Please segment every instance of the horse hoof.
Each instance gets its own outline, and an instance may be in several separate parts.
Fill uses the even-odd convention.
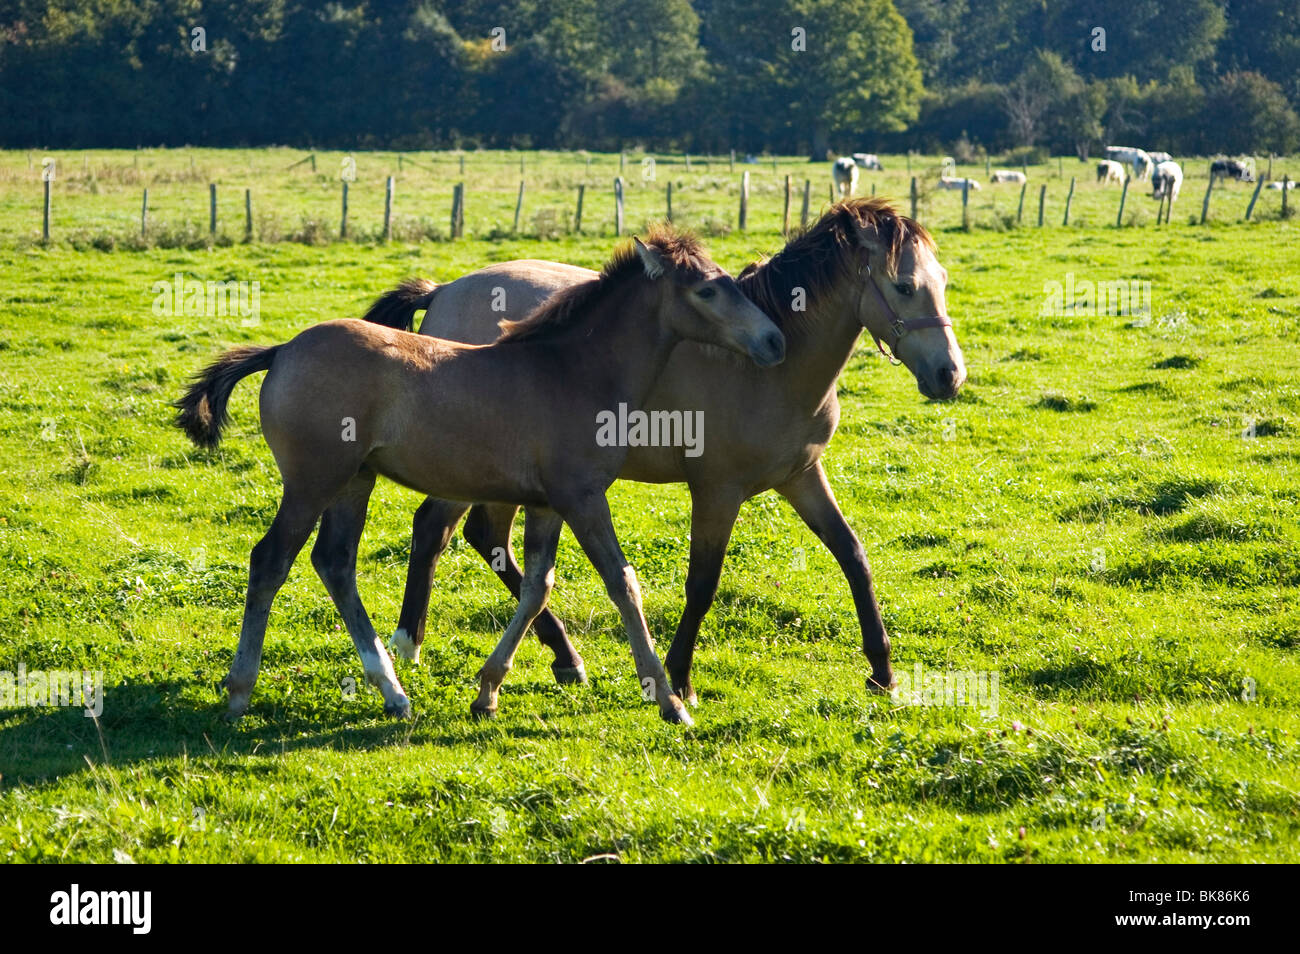
[[[551,665],[556,683],[562,685],[581,684],[586,684],[588,679],[584,664],[570,667]]]
[[[693,726],[693,720],[684,706],[678,700],[677,704],[669,708],[660,710],[661,717],[667,722],[682,725],[688,727]]]
[[[393,702],[384,704],[384,715],[386,716],[401,720],[406,720],[412,718],[412,709],[409,701],[406,697],[402,697]]]
[[[487,720],[494,719],[497,714],[497,706],[481,706],[476,702],[471,705],[471,718],[478,720]]]
[[[390,639],[389,648],[395,656],[409,661],[415,664],[419,664],[421,647],[414,641],[404,628],[398,628]]]
[[[871,694],[880,695],[889,695],[898,684],[891,674],[886,674],[878,675],[874,674],[867,679],[866,684],[867,691]]]

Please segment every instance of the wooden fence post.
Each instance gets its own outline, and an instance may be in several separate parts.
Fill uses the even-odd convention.
[[[246,240],[251,241],[253,234],[253,220],[251,200],[251,189],[246,187],[245,195],[246,230],[245,230]]]
[[[459,170],[462,177],[465,173],[465,157],[463,151],[459,156]]]
[[[517,234],[519,230],[519,224],[524,197],[525,189],[525,181],[521,179],[518,192],[512,230],[513,233]]]
[[[916,177],[912,177],[910,187],[911,215],[912,219],[917,220],[918,204],[918,183]],[[910,152],[909,154],[909,168],[910,166]]]
[[[806,179],[803,195],[801,214],[801,227],[807,227],[810,209],[811,180]]]
[[[783,218],[783,235],[788,236],[790,231],[790,216],[792,196],[792,178],[788,173],[785,177],[785,188]]]
[[[1041,228],[1044,223],[1044,213],[1046,186],[1045,184],[1041,186],[1039,199],[1037,225]]]
[[[463,201],[463,183],[459,183],[453,187],[453,193],[450,228],[450,234],[453,239],[459,237],[458,227],[461,220],[461,213]]]
[[[970,227],[968,212],[969,186],[971,181],[968,177],[963,179],[962,196],[962,229],[968,232]]]
[[[1284,219],[1288,217],[1288,194],[1290,190],[1290,185],[1291,181],[1288,176],[1284,174],[1282,181],[1282,190],[1281,217]]]
[[[619,161],[619,167],[620,177],[622,176],[625,170],[625,153],[620,152]]]
[[[585,184],[578,185],[578,193],[574,229],[575,233],[581,233],[582,227],[582,216],[585,191]]]
[[[1259,195],[1266,177],[1259,177],[1251,199],[1248,205],[1245,215],[1245,220],[1250,221]]]
[[[384,230],[383,235],[386,242],[391,240],[391,221],[394,192],[394,178],[388,175],[386,184],[384,222]]]
[[[314,151],[309,157],[313,173],[317,172],[316,156]]]
[[[671,223],[673,218],[672,207],[672,184],[671,180],[667,183],[666,192],[666,220]]]
[[[210,209],[210,235],[215,235],[217,228],[217,187],[215,183],[210,183],[209,189]]]
[[[147,233],[148,192],[147,187],[143,191],[141,211],[141,236],[145,237]]]
[[[742,173],[738,225],[738,229],[743,232],[747,227],[747,220],[749,193],[750,174],[747,170]]]
[[[1022,186],[1019,199],[1018,209],[1016,217],[1016,221],[1017,225],[1021,224],[1023,211],[1024,201],[1027,189],[1027,180]]]
[[[1207,219],[1211,194],[1213,186],[1213,177],[1211,175],[1203,201],[1200,224],[1205,224]]]
[[[1131,178],[1126,175],[1122,186],[1121,197],[1117,214],[1116,223],[1117,228],[1122,227],[1122,219],[1126,198],[1127,192]]]
[[[1063,225],[1068,227],[1073,193],[1074,193],[1076,182],[1076,177],[1072,176],[1070,186],[1067,195],[1064,212]]]
[[[615,177],[614,184],[615,210],[615,218],[616,236],[621,236],[623,231],[624,221],[624,183],[622,177]]]
[[[340,226],[340,238],[346,239],[347,235],[348,201],[348,182],[345,178],[342,183],[341,225]]]
[[[685,167],[688,172],[691,170],[691,161],[689,153],[684,154],[685,163]]]
[[[730,150],[729,171],[734,173],[735,159],[735,149]]]

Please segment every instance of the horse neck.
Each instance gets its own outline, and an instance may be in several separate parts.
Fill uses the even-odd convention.
[[[586,379],[594,383],[600,398],[615,403],[623,401],[634,407],[640,407],[666,366],[671,352],[682,338],[664,326],[662,314],[667,305],[663,292],[656,286],[641,282],[633,282],[610,293],[601,304],[603,312],[594,322],[584,324],[585,330],[569,342],[575,362],[584,367]]]
[[[845,275],[832,289],[808,302],[802,328],[788,321],[786,358],[782,365],[765,373],[779,375],[799,405],[814,409],[824,403],[828,393],[833,393],[838,379],[852,354],[863,329],[858,317],[860,295],[852,280]]]

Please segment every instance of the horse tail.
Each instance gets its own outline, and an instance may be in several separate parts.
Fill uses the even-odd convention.
[[[428,308],[439,286],[437,282],[426,279],[410,278],[402,282],[396,287],[378,297],[363,316],[362,320],[401,330],[414,330],[414,313]]]
[[[239,381],[250,374],[270,369],[280,345],[268,347],[242,346],[228,350],[196,375],[184,395],[171,405],[178,410],[173,422],[187,434],[197,447],[212,449],[219,445],[223,428],[228,420],[227,403],[232,390]]]

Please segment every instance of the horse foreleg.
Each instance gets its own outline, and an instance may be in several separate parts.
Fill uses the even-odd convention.
[[[635,572],[625,559],[618,542],[604,493],[582,496],[561,511],[579,543],[602,578],[608,595],[618,608],[628,637],[643,697],[657,702],[662,716],[666,721],[690,725],[692,721],[680,698],[674,693],[657,655],[643,614],[641,593]]]
[[[430,596],[438,559],[445,550],[468,505],[429,497],[420,505],[413,518],[411,551],[398,625],[390,642],[393,653],[418,664],[425,632]]]
[[[238,647],[229,671],[222,683],[229,695],[228,717],[236,720],[247,710],[253,688],[258,676],[269,613],[275,596],[286,580],[295,558],[312,532],[322,508],[287,490],[268,532],[254,547],[250,556],[249,582]]]
[[[313,565],[343,618],[361,659],[366,679],[379,689],[384,699],[384,714],[402,718],[410,717],[410,704],[360,598],[356,584],[356,563],[358,546],[365,522],[369,498],[375,482],[375,473],[367,469],[357,474],[325,511],[311,556]]]
[[[523,577],[518,608],[501,639],[479,672],[480,691],[470,710],[476,717],[490,717],[496,714],[500,687],[513,664],[513,659],[528,628],[545,605],[554,583],[554,567],[559,538],[564,523],[558,514],[548,508],[527,508],[525,518],[525,553],[526,573]]]
[[[698,699],[690,678],[694,651],[701,621],[708,612],[715,597],[727,546],[743,499],[741,495],[707,495],[693,490],[690,556],[683,613],[666,657],[665,663],[675,691],[691,705],[698,704]]]
[[[518,508],[512,505],[493,505],[479,504],[472,508],[464,527],[465,538],[490,566],[516,599],[520,599],[522,574],[510,546],[511,528]],[[585,683],[587,679],[584,662],[568,638],[563,624],[549,608],[544,608],[533,621],[533,628],[541,642],[551,650],[555,657],[551,665],[556,682],[562,684]]]
[[[891,646],[875,594],[870,567],[864,549],[838,507],[819,461],[792,480],[776,489],[789,501],[807,525],[836,558],[849,583],[861,629],[863,650],[873,670],[866,686],[873,692],[887,692],[894,686],[891,664]]]

